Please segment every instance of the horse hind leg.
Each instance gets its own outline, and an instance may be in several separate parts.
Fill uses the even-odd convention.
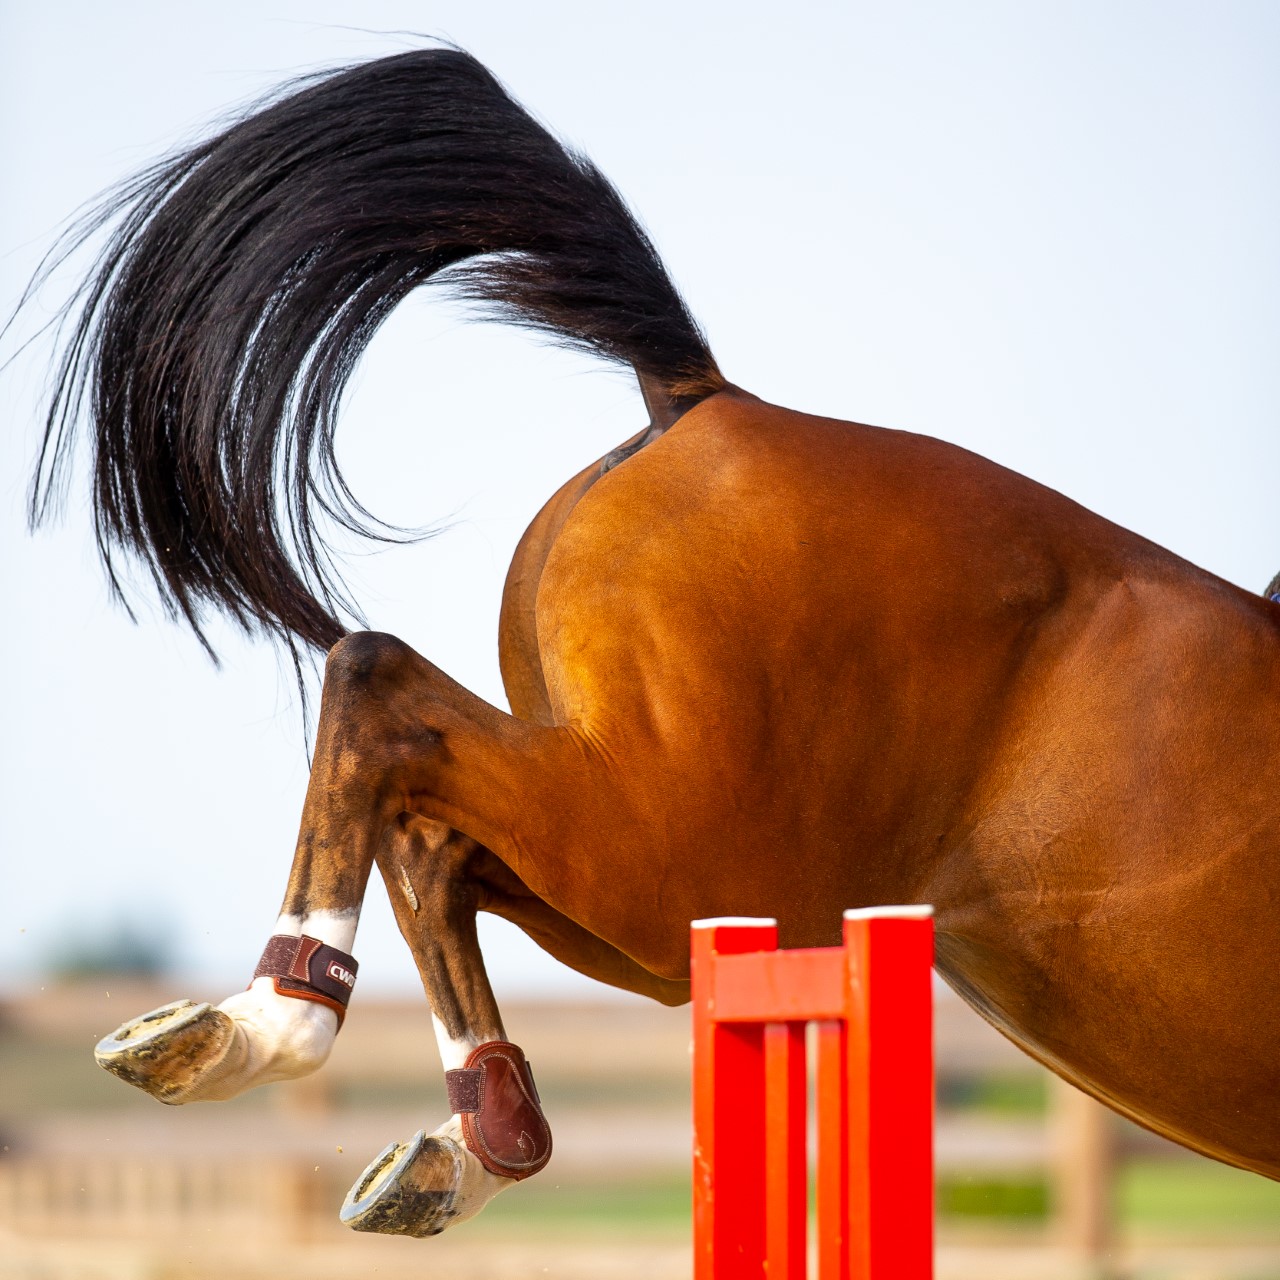
[[[330,651],[312,769],[289,885],[274,946],[296,960],[322,947],[338,953],[353,977],[356,963],[343,953],[351,945],[370,870],[385,840],[402,849],[392,895],[435,1005],[445,1063],[459,1100],[454,1117],[438,1132],[388,1149],[360,1181],[348,1221],[372,1230],[433,1231],[474,1213],[499,1190],[545,1164],[550,1142],[520,1050],[506,1041],[473,935],[475,903],[465,898],[468,880],[429,856],[446,814],[417,812],[424,805],[486,819],[499,832],[517,819],[535,831],[539,807],[527,800],[533,778],[545,775],[556,735],[521,724],[482,703],[393,637],[369,633],[347,637]],[[312,968],[287,978],[278,958],[275,967],[217,1008],[188,1006],[124,1027],[103,1050],[104,1066],[168,1102],[227,1098],[259,1083],[301,1075],[323,1063],[336,1033],[342,1006],[317,989]],[[400,877],[404,859],[413,862],[409,886],[420,904],[416,925]],[[474,794],[474,804],[455,799],[450,781]],[[502,1092],[488,1124],[491,1086]],[[523,1121],[501,1132],[504,1117]],[[397,1198],[417,1206],[391,1208]]]
[[[217,1005],[181,1000],[126,1022],[98,1044],[95,1056],[103,1068],[168,1104],[229,1099],[257,1085],[301,1077],[319,1068],[327,1058],[339,1028],[357,967],[350,953],[378,838],[395,813],[379,802],[376,736],[383,728],[358,705],[348,663],[341,660],[327,670],[312,773],[285,899],[271,940],[250,986]]]
[[[508,1041],[484,966],[476,931],[476,913],[482,904],[483,888],[472,870],[479,860],[492,857],[482,846],[442,824],[405,813],[388,829],[376,857],[402,934],[408,942],[428,997],[454,1114],[431,1134],[420,1131],[406,1142],[392,1143],[375,1158],[350,1190],[339,1216],[355,1230],[428,1237],[474,1216],[499,1192],[542,1169],[551,1156],[551,1137],[523,1051]]]

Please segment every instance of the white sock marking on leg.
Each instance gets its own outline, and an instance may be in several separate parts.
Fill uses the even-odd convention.
[[[247,1052],[240,1070],[230,1079],[219,1081],[219,1096],[232,1096],[257,1085],[306,1075],[319,1068],[328,1057],[337,1033],[337,1014],[330,1008],[317,1002],[278,995],[270,976],[254,979],[248,990],[235,994],[217,1006],[232,1018],[239,1033],[245,1036]]]
[[[195,1094],[192,1100],[230,1098],[258,1085],[307,1075],[320,1067],[328,1057],[338,1031],[337,1013],[321,1003],[277,994],[270,976],[255,978],[247,990],[232,995],[217,1007],[234,1020],[238,1042],[235,1069],[222,1073]],[[349,954],[354,943],[360,911],[354,909],[342,911],[324,910],[278,916],[274,934],[297,937],[305,934]]]
[[[481,1043],[479,1039],[467,1033],[460,1039],[453,1038],[439,1018],[432,1012],[432,1021],[443,1068],[447,1070],[463,1068],[471,1051]]]
[[[323,943],[350,954],[354,944],[360,914],[358,909],[347,909],[342,911],[320,910],[308,912],[302,915],[290,914],[280,914],[273,932],[280,935],[295,936],[305,935],[319,939]]]

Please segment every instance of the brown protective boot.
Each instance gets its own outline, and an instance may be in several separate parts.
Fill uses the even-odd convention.
[[[465,1067],[445,1072],[451,1109],[461,1117],[465,1143],[489,1172],[519,1181],[541,1170],[550,1159],[552,1144],[550,1129],[544,1117],[530,1068],[519,1046],[505,1041],[490,1041],[476,1047],[467,1058]]]

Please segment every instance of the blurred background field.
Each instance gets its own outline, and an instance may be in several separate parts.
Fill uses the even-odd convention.
[[[380,1148],[445,1118],[444,1093],[425,1002],[358,999],[326,1070],[306,1081],[266,1088],[227,1104],[168,1109],[100,1072],[91,1060],[93,1042],[123,1019],[174,997],[172,982],[97,976],[13,995],[0,1004],[0,1277],[123,1280],[400,1276],[665,1280],[689,1275],[689,1013],[617,998],[597,1004],[534,1001],[508,1007],[508,1031],[530,1054],[555,1134],[557,1155],[545,1173],[499,1198],[480,1218],[432,1241],[355,1236],[336,1221],[342,1195]],[[1280,1185],[1195,1157],[1115,1119],[1026,1059],[948,993],[940,990],[938,1009],[939,1277],[952,1280],[1113,1275],[1145,1278],[1280,1277]]]

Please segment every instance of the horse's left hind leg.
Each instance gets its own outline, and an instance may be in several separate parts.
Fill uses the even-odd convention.
[[[420,1131],[407,1142],[391,1144],[372,1162],[352,1188],[342,1209],[342,1220],[357,1230],[428,1237],[477,1214],[497,1193],[544,1167],[551,1154],[551,1138],[523,1052],[507,1040],[479,949],[475,919],[484,892],[472,866],[489,855],[479,844],[439,823],[403,812],[387,830],[376,856],[401,932],[410,946],[429,1000],[454,1114],[430,1135]]]
[[[97,1046],[98,1064],[168,1104],[224,1100],[264,1083],[300,1077],[317,1069],[326,1060],[340,1025],[357,967],[349,953],[379,839],[396,811],[379,791],[380,770],[368,762],[378,755],[385,729],[363,695],[372,683],[394,687],[408,648],[386,637],[351,637],[334,648],[328,663],[310,782],[287,891],[276,928],[249,987],[215,1007],[182,1000],[124,1024]]]

